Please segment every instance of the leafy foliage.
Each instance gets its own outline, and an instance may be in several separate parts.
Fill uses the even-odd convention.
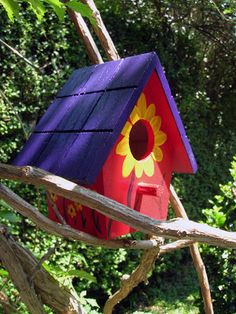
[[[236,288],[236,283],[235,279],[236,273],[236,256],[234,250],[221,249],[213,247],[204,246],[202,250],[207,260],[207,268],[211,284],[211,288],[215,307],[215,313],[221,313],[223,309],[228,313],[234,313],[236,310],[236,297],[234,292]],[[228,183],[220,186],[220,193],[214,196],[214,199],[210,201],[210,207],[203,210],[203,214],[205,215],[205,222],[215,227],[219,227],[231,231],[229,230],[235,231],[236,223],[236,155],[232,163],[230,171],[232,178]]]
[[[90,9],[82,3],[74,0],[67,2],[63,2],[59,0],[22,0],[20,5],[18,0],[0,0],[0,5],[1,3],[4,9],[5,9],[9,19],[13,22],[15,18],[19,18],[19,14],[20,10],[24,9],[26,3],[28,4],[28,8],[33,11],[39,21],[42,20],[48,8],[51,8],[61,21],[64,19],[65,12],[67,8],[73,9],[75,11],[79,13],[83,16],[88,17],[93,23],[92,13]]]

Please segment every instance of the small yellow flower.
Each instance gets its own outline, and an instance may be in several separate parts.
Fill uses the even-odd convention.
[[[145,94],[142,93],[129,117],[129,121],[127,121],[121,133],[123,137],[116,147],[116,152],[118,155],[125,156],[122,168],[122,177],[128,177],[134,168],[136,177],[139,178],[143,175],[143,172],[150,177],[154,175],[154,161],[159,162],[163,159],[163,153],[160,147],[162,145],[166,142],[167,136],[164,132],[160,130],[161,124],[161,117],[156,115],[156,108],[154,104],[147,106]]]
[[[82,211],[83,209],[82,205],[78,203],[75,204],[76,208],[77,211]]]
[[[74,218],[77,214],[77,212],[75,206],[72,204],[71,203],[68,207],[68,213],[71,218]]]
[[[58,197],[54,192],[50,192],[49,194],[52,201],[55,202],[57,201]]]

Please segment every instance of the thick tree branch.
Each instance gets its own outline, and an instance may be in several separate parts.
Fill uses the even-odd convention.
[[[83,310],[73,295],[65,288],[60,286],[58,282],[48,273],[41,266],[35,274],[35,269],[39,266],[38,262],[30,252],[21,246],[9,235],[4,227],[0,225],[0,259],[8,272],[13,282],[19,291],[23,302],[26,304],[29,309],[30,313],[36,314],[37,313],[45,313],[42,307],[42,303],[46,304],[57,312],[67,314],[84,314]],[[30,286],[30,278],[32,278],[32,283]]]
[[[43,215],[34,207],[25,201],[20,197],[8,188],[2,184],[0,184],[0,198],[1,198],[18,212],[29,219],[36,224],[37,227],[46,232],[60,237],[83,242],[90,245],[102,246],[108,248],[118,249],[119,248],[142,249],[148,249],[156,247],[156,242],[151,240],[147,240],[139,241],[123,239],[121,240],[102,240],[81,231],[72,228],[66,224],[59,224],[54,222]]]
[[[147,234],[159,236],[172,239],[186,239],[218,246],[232,248],[236,249],[236,232],[229,232],[206,225],[183,219],[175,219],[168,221],[158,221],[137,212],[119,203],[67,180],[42,170],[30,166],[24,167],[16,167],[8,165],[0,164],[0,176],[1,178],[18,180],[38,186],[43,186],[47,189],[55,193],[91,208],[113,219],[129,225],[136,229],[141,231]],[[71,228],[67,228],[69,234],[71,234]],[[1,196],[3,199],[4,195],[1,190]]]
[[[15,251],[9,243],[10,241],[6,233],[4,228],[0,228],[0,258],[1,262],[6,270],[7,270],[12,281],[19,292],[22,300],[25,304],[30,312],[34,314],[44,314],[45,312],[43,308],[43,305],[37,296],[35,291],[34,286],[30,286],[27,276],[17,256]]]

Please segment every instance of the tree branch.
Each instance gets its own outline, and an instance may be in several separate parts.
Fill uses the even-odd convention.
[[[0,164],[0,176],[1,178],[18,180],[38,186],[43,186],[47,189],[53,192],[71,200],[93,209],[113,219],[129,225],[136,229],[148,234],[160,236],[165,238],[176,239],[186,239],[218,246],[232,248],[236,249],[236,232],[229,232],[206,225],[183,219],[175,219],[168,221],[158,221],[137,212],[117,202],[60,177],[53,175],[50,173],[30,166],[22,167],[17,167],[8,165]],[[65,230],[61,229],[62,232],[72,236],[71,228],[66,228]],[[4,194],[6,196],[2,187],[0,196],[4,199]],[[91,237],[91,242],[94,241]]]
[[[38,262],[30,252],[18,244],[7,232],[5,227],[0,226],[0,259],[8,272],[14,284],[20,293],[22,300],[27,306],[32,314],[41,313],[45,313],[42,307],[42,303],[46,304],[57,312],[67,314],[84,314],[83,310],[76,299],[65,287],[61,287],[57,281],[41,267],[35,274],[35,269],[39,266]],[[30,278],[32,278],[32,285],[29,284]]]
[[[150,271],[152,270],[156,260],[159,255],[160,251],[160,247],[158,245],[158,247],[145,251],[140,262],[140,263],[130,276],[123,276],[123,278],[121,281],[121,287],[116,293],[109,297],[105,304],[103,311],[104,314],[111,314],[114,307],[117,304],[122,300],[127,297],[128,294],[140,283],[147,280],[147,276]],[[157,242],[161,243],[161,242],[160,238],[159,240],[156,239]]]
[[[17,256],[15,251],[10,245],[8,236],[3,227],[0,230],[0,258],[3,265],[6,270],[7,270],[12,281],[19,292],[22,300],[25,304],[31,313],[36,314],[45,314],[43,307],[43,305],[37,296],[34,287],[30,285],[25,272]]]
[[[197,271],[198,278],[200,285],[202,296],[203,297],[205,313],[208,314],[212,314],[214,313],[210,289],[208,278],[205,267],[198,248],[198,244],[194,243],[190,245],[190,251],[196,271]],[[175,191],[172,185],[170,188],[171,195],[170,198],[170,202],[173,209],[177,217],[181,217],[187,220],[188,220],[188,217],[183,205],[182,204]]]
[[[156,242],[151,240],[138,241],[125,239],[117,240],[102,240],[81,231],[71,228],[68,224],[63,225],[54,222],[43,215],[34,207],[25,201],[8,188],[2,184],[0,184],[0,198],[1,198],[18,212],[29,219],[36,224],[37,227],[46,232],[60,237],[83,242],[90,245],[102,246],[108,248],[118,249],[119,248],[140,249],[144,249],[144,250],[156,247]]]
[[[92,10],[92,14],[96,22],[96,24],[92,25],[96,34],[97,35],[102,46],[109,60],[116,60],[120,59],[119,55],[113,42],[104,24],[99,11],[96,6],[93,0],[81,0],[85,5],[86,3],[91,10]]]

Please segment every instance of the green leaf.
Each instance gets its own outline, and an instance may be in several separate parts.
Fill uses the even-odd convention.
[[[65,4],[66,6],[74,11],[75,11],[81,14],[81,15],[86,17],[89,18],[90,22],[93,23],[94,23],[94,18],[92,16],[92,10],[86,5],[76,1],[73,0],[66,3]]]
[[[30,7],[36,15],[38,20],[42,20],[43,17],[45,12],[45,7],[41,1],[39,0],[26,0],[30,5]]]
[[[18,1],[12,0],[0,0],[0,2],[6,11],[9,19],[13,22],[14,22],[14,16],[19,17],[19,10],[20,8],[18,3],[16,2]]]
[[[8,276],[8,272],[5,270],[0,268],[0,276],[3,277],[7,277]]]
[[[85,279],[89,281],[95,282],[95,283],[97,282],[96,278],[92,275],[86,272],[87,271],[79,270],[70,270],[66,272],[65,271],[65,276],[77,277],[81,279]]]
[[[58,0],[43,0],[50,5],[58,17],[60,21],[63,21],[64,19],[65,11],[64,4]]]
[[[1,210],[0,213],[0,218],[4,219],[12,223],[16,223],[21,222],[22,218],[21,220],[21,217],[13,212],[6,210]]]

